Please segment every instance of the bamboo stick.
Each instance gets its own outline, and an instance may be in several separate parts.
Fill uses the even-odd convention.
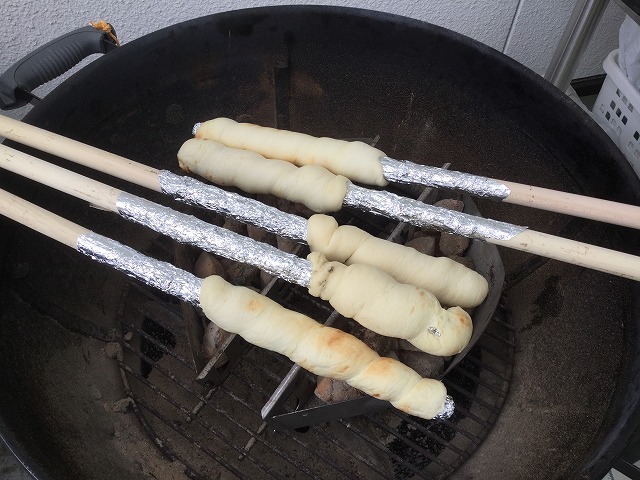
[[[138,184],[157,191],[162,191],[158,179],[159,171],[155,169],[82,143],[0,115],[0,134],[15,141],[62,157],[120,178],[126,178]],[[563,239],[569,242],[574,242],[570,247],[564,248],[556,242],[551,242],[547,236],[537,237],[528,230],[527,235],[506,243],[494,243],[590,268],[636,280],[640,280],[639,268],[635,260],[639,257]],[[111,210],[112,208],[100,202],[97,195],[91,202]],[[618,259],[613,269],[606,266],[613,256]],[[112,198],[118,192],[114,189],[106,195]],[[617,208],[625,205],[612,202]],[[558,248],[562,251],[554,253]]]
[[[77,238],[81,235],[89,233],[89,230],[52,213],[42,208],[28,202],[4,190],[0,190],[0,212],[5,216],[17,222],[43,234],[68,246],[76,250]]]
[[[531,230],[526,230],[509,240],[491,239],[487,240],[489,243],[527,252],[549,258],[634,280],[640,282],[640,257],[608,249]]]
[[[279,250],[275,247],[232,232],[194,217],[154,203],[42,160],[4,145],[0,145],[0,168],[8,170],[112,212],[170,237],[180,242],[192,244],[206,251],[223,256],[232,260],[251,264],[270,274],[276,275],[288,281],[309,287],[312,266],[309,261]]]
[[[119,178],[125,179],[138,185],[160,192],[161,188],[158,178],[159,170],[83,143],[48,131],[8,117],[0,115],[0,135],[17,142],[97,170]]]
[[[121,179],[168,195],[177,200],[202,207],[259,227],[281,236],[301,241],[306,241],[306,220],[302,217],[283,212],[275,208],[201,182],[186,176],[179,176],[165,170],[159,170],[80,142],[16,120],[0,115],[0,135],[14,141],[40,150]]]
[[[105,210],[117,212],[116,201],[122,191],[44,161],[4,145],[0,145],[0,166],[4,169],[38,182],[46,184],[60,191],[74,196]]]
[[[504,201],[510,203],[578,217],[624,226],[640,230],[640,207],[616,202],[533,186],[504,181],[502,182],[511,190],[509,195]]]

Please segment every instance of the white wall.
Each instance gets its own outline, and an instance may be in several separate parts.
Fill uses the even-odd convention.
[[[575,1],[541,0],[360,0],[222,0],[214,2],[190,2],[183,0],[128,0],[117,2],[107,2],[95,0],[66,0],[45,3],[40,0],[0,0],[4,3],[0,17],[0,72],[4,71],[12,64],[28,52],[67,31],[86,25],[89,21],[103,19],[113,24],[123,44],[145,34],[182,21],[218,12],[256,6],[291,4],[313,4],[353,6],[404,15],[442,26],[471,37],[511,56],[539,74],[544,73],[562,33],[574,5]],[[602,73],[602,62],[607,54],[617,46],[617,33],[625,15],[612,0],[575,76],[581,77]],[[58,80],[36,90],[35,94],[44,95],[58,84]],[[20,118],[29,107],[10,112],[14,118]]]

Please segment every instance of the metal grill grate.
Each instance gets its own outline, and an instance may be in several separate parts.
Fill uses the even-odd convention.
[[[449,420],[441,422],[423,421],[394,410],[313,427],[304,432],[271,430],[263,422],[259,411],[292,364],[288,359],[268,351],[247,346],[246,352],[222,384],[203,386],[193,381],[197,373],[195,366],[180,353],[180,346],[186,335],[177,328],[162,323],[162,319],[143,317],[167,330],[161,335],[149,332],[124,317],[120,323],[120,341],[124,349],[124,357],[119,362],[128,395],[134,400],[134,411],[155,443],[169,459],[184,464],[186,473],[193,478],[210,478],[223,470],[240,478],[291,477],[332,478],[445,478],[469,457],[488,433],[498,416],[508,390],[514,351],[513,332],[507,313],[500,307],[481,341],[443,381],[456,402],[456,413]],[[143,352],[142,342],[152,346],[155,357]],[[175,304],[162,303],[173,316]]]
[[[207,381],[196,381],[202,366],[195,357],[192,338],[193,326],[183,317],[184,305],[136,283],[130,283],[124,295],[119,317],[118,337],[124,353],[118,360],[126,393],[133,400],[132,408],[148,435],[168,459],[178,464],[190,478],[344,478],[389,479],[422,478],[435,479],[446,478],[476,450],[495,423],[508,392],[515,346],[510,318],[503,306],[499,306],[480,341],[443,380],[456,405],[455,415],[445,421],[427,421],[406,415],[394,409],[321,424],[296,430],[275,429],[264,422],[260,411],[294,366],[286,357],[249,345],[237,336],[233,341],[233,361],[211,372]],[[286,307],[306,313],[315,319],[336,317],[328,305],[312,297],[303,289],[278,280],[269,284],[263,291]],[[402,227],[385,225],[378,218],[357,218],[358,226],[375,232],[389,227],[391,236],[398,235]],[[174,244],[160,240],[152,247],[154,255],[173,262]],[[290,413],[299,407],[294,395],[281,408]],[[315,383],[315,377],[305,373],[297,381]],[[353,222],[353,218],[339,218],[341,224]]]

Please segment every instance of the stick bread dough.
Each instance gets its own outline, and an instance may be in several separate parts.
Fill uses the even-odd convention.
[[[227,118],[220,117],[201,124],[196,133],[196,137],[218,141],[230,147],[255,151],[268,158],[285,160],[299,166],[308,165],[320,165],[334,173],[343,175],[354,181],[381,186],[389,184],[384,177],[380,158],[386,156],[384,152],[359,141],[352,142],[324,137],[318,138],[305,134],[244,123],[239,123]]]
[[[284,199],[305,204],[309,208],[317,212],[331,212],[340,210],[347,191],[348,179],[342,176],[335,175],[319,165],[310,165],[299,168],[288,162],[281,160],[267,160],[256,152],[227,147],[213,140],[189,139],[183,144],[178,153],[179,167],[188,172],[192,172],[222,186],[235,186],[249,193],[273,194]]]
[[[375,237],[356,227],[347,225],[340,226],[332,216],[317,214],[309,217],[307,231],[307,241],[312,251],[320,252],[329,260],[349,264],[361,263],[375,266],[384,271],[401,283],[418,286],[432,293],[442,304],[467,308],[475,307],[483,301],[488,292],[488,282],[483,276],[457,262],[445,257],[432,257],[421,253],[414,249]]]
[[[340,330],[324,326],[304,315],[284,308],[275,302],[247,288],[234,286],[217,276],[212,276],[203,280],[200,295],[200,304],[207,317],[221,328],[239,335],[252,344],[283,354],[299,365],[315,374],[345,381],[354,387],[377,398],[390,401],[395,407],[409,414],[428,419],[434,418],[445,407],[446,389],[440,381],[422,378],[417,372],[396,360],[380,356],[355,337]]]
[[[358,264],[347,266],[341,263],[329,261],[319,252],[312,252],[307,258],[311,261],[313,268],[309,289],[310,294],[327,301],[338,311],[346,317],[354,319],[363,326],[379,334],[405,339],[421,350],[434,355],[448,356],[459,353],[469,342],[472,332],[471,318],[464,310],[458,307],[443,309],[434,295],[416,286],[399,283],[392,277],[379,269],[370,265]]]

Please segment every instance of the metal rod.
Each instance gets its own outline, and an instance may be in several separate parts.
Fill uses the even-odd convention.
[[[162,442],[160,438],[152,427],[136,401],[136,398],[131,388],[125,371],[120,367],[120,374],[126,395],[131,401],[130,405],[136,417],[140,423],[144,431],[151,440],[153,445],[168,459],[172,462],[177,460],[185,466],[187,470],[184,474],[192,478],[200,478],[197,474],[195,469],[184,458],[179,457]]]
[[[426,427],[422,424],[414,420],[414,418],[410,416],[406,416],[399,414],[397,416],[401,418],[418,431],[422,433],[426,436],[437,441],[446,447],[452,450],[458,455],[462,457],[468,456],[467,453],[454,445],[451,442],[444,439],[431,430],[429,427]],[[369,420],[372,420],[371,416]],[[396,414],[395,410],[393,413]]]
[[[346,478],[352,478],[353,474],[344,470],[341,466],[338,465],[325,455],[321,455],[314,446],[311,446],[301,440],[299,435],[296,435],[287,430],[283,430],[281,433],[285,435],[299,445],[305,448],[311,454],[323,463],[332,469],[341,474]],[[229,390],[222,386],[220,390],[249,409],[253,412],[259,415],[252,405],[248,404],[244,399],[239,397]],[[237,375],[236,378],[251,387],[252,383],[247,378],[242,375]]]
[[[487,403],[463,387],[452,382],[447,377],[443,381],[448,388],[452,388],[462,394],[469,398],[473,399],[481,406],[494,413],[500,413],[494,406]]]
[[[445,463],[432,453],[427,451],[423,446],[418,444],[414,441],[407,437],[396,437],[406,445],[424,457],[427,458],[447,471],[451,466]],[[375,417],[371,416],[369,420],[380,429],[385,432],[392,434],[397,433],[387,425]],[[431,433],[430,438],[436,441],[446,448],[446,447],[439,437]]]
[[[393,452],[389,452],[384,446],[379,444],[379,442],[375,442],[370,438],[363,438],[367,437],[367,433],[364,433],[353,425],[347,424],[343,426],[355,433],[377,449],[378,449],[386,455],[393,457]],[[404,465],[408,470],[413,472],[416,474],[425,478],[431,478],[422,467],[413,465],[414,468],[406,464],[406,458],[398,456],[397,459],[400,465]],[[449,422],[445,421],[446,424],[473,442],[472,438],[469,433],[457,426],[453,425],[449,425]],[[328,439],[328,432],[321,429],[315,429],[311,431]],[[255,410],[242,399],[237,396],[232,396],[235,400],[239,401],[252,411],[255,413]],[[309,450],[314,449],[312,440],[309,442],[297,442],[299,443]],[[453,453],[457,453],[459,458],[455,461],[460,462],[465,457],[453,449]],[[338,448],[348,449],[350,447],[331,442]],[[390,432],[402,442],[402,438],[396,431]],[[248,364],[251,369],[255,369],[255,361]],[[217,409],[214,402],[209,402],[212,408]],[[223,394],[227,394],[230,392],[225,392],[224,387],[220,390]],[[363,463],[371,468],[370,462],[365,462]],[[462,408],[461,413],[466,413],[466,409]],[[291,435],[291,438],[299,437],[299,435]],[[257,438],[259,442],[263,441],[265,439]],[[404,417],[401,413],[396,415],[400,417]],[[346,471],[343,470],[338,470],[342,473]],[[255,385],[252,381],[249,385]],[[267,441],[266,446],[271,445]],[[345,472],[345,476],[349,477],[349,475]],[[240,382],[244,380],[239,377]],[[361,457],[357,460],[363,461]],[[407,422],[412,419],[407,418]],[[287,435],[286,430],[283,434]],[[243,373],[247,373],[243,369]],[[475,418],[469,417],[473,420]],[[477,438],[475,435],[473,438]]]
[[[153,320],[156,323],[175,336],[179,336],[187,340],[187,335],[183,332],[176,329],[175,324],[170,324],[159,317],[163,316],[160,313],[161,309],[166,312],[169,318],[173,321],[177,323],[181,320],[181,317],[171,310],[164,308],[164,302],[150,301],[137,301],[129,300],[128,305],[134,310]]]
[[[193,371],[193,366],[190,362],[180,355],[176,353],[154,337],[145,332],[136,326],[129,323],[123,323],[123,324],[128,330],[136,333],[141,337],[162,351],[163,355],[168,355],[173,358],[189,370]],[[130,349],[132,349],[129,343],[122,339],[124,346]],[[176,376],[169,372],[169,376],[174,377]],[[154,364],[155,362],[151,361],[147,363]]]
[[[384,454],[396,460],[402,467],[407,468],[415,475],[427,479],[431,478],[430,476],[426,476],[425,472],[422,471],[404,458],[389,449],[386,445],[384,447],[378,443],[373,441],[370,437],[357,428],[354,423],[343,420],[339,422],[347,428],[347,429],[355,434],[365,442],[374,448],[380,451]],[[396,436],[399,440],[403,441],[405,437],[400,437]]]
[[[216,429],[207,422],[197,417],[197,422],[225,444],[234,449],[237,453],[242,454],[265,472],[274,478],[277,478],[263,462],[251,455],[247,455],[248,452],[244,452],[242,448],[234,444],[231,438]],[[130,375],[168,403],[185,415],[189,415],[188,409],[182,405],[168,394],[156,385],[152,383],[147,379],[133,371],[129,366],[119,362],[119,366],[123,369]],[[202,449],[198,443],[194,442],[202,451],[208,454],[206,450]]]
[[[176,423],[169,420],[168,418],[137,396],[133,396],[134,400],[138,404],[181,436],[190,442],[229,471],[241,479],[246,477],[237,469],[225,460],[222,456],[218,455],[210,449],[196,441],[192,435],[176,425]]]
[[[577,0],[563,34],[545,74],[544,78],[553,84],[563,92],[567,91],[581,57],[597,26],[608,4],[608,0]]]
[[[495,376],[504,382],[509,382],[511,378],[502,373],[497,371],[497,370],[471,355],[467,355],[464,360],[468,360],[475,364],[483,367],[487,371]],[[502,395],[506,392],[501,392]]]

